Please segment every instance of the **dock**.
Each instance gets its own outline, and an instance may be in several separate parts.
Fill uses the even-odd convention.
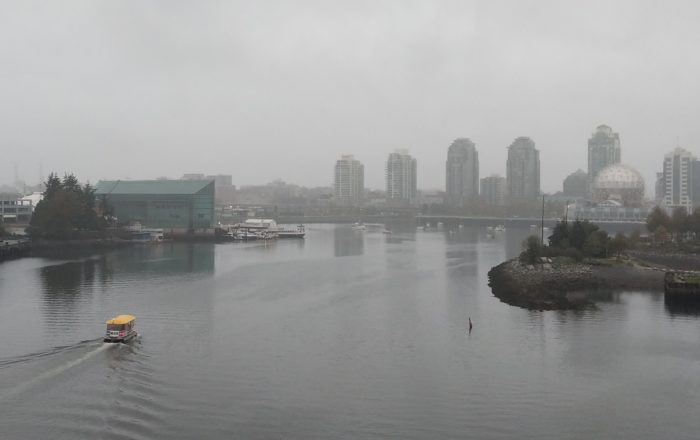
[[[13,258],[17,258],[28,254],[31,249],[31,241],[24,239],[4,239],[0,241],[0,261]]]
[[[700,301],[700,272],[691,272],[669,271],[665,273],[664,282],[665,296],[681,299],[696,300]]]

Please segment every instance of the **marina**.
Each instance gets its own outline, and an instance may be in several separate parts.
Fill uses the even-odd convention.
[[[279,226],[275,220],[271,219],[247,219],[246,221],[225,227],[226,233],[223,237],[228,241],[248,241],[265,240],[286,239],[304,239],[306,232],[304,224],[299,224],[295,227],[291,227]]]

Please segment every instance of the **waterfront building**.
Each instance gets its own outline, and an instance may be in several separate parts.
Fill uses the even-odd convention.
[[[632,222],[645,223],[651,209],[648,207],[642,206],[630,207],[626,207],[614,201],[610,201],[599,203],[588,203],[582,201],[575,204],[569,211],[569,218],[573,218],[581,220],[587,220],[593,222]]]
[[[334,172],[334,196],[337,202],[344,205],[356,206],[362,203],[364,196],[364,167],[362,163],[355,159],[353,155],[342,155],[340,159],[336,161]]]
[[[579,168],[578,170],[566,177],[563,183],[563,196],[572,199],[585,198],[588,193],[588,174]]]
[[[621,152],[619,134],[612,131],[612,128],[606,125],[599,125],[594,133],[588,141],[588,172],[589,182],[593,183],[599,172],[608,166],[620,163],[621,159]]]
[[[611,201],[625,207],[636,207],[641,206],[645,187],[644,180],[641,174],[635,169],[629,166],[622,164],[610,165],[599,172],[593,184],[593,198],[596,203],[601,204]]]
[[[417,191],[417,161],[409,155],[407,150],[403,149],[398,149],[389,155],[386,165],[386,193],[387,201],[402,202],[412,203],[416,199]]]
[[[494,174],[480,179],[480,193],[483,203],[494,206],[501,206],[505,205],[506,193],[506,179],[500,175]]]
[[[508,148],[507,171],[507,186],[506,190],[509,202],[512,205],[530,203],[538,198],[540,194],[540,163],[539,152],[535,147],[534,141],[528,137],[518,137]]]
[[[649,206],[644,206],[643,200],[645,185],[643,177],[635,168],[622,164],[612,164],[599,172],[592,186],[592,200],[580,200],[576,202],[574,209],[570,211],[570,215],[581,220],[599,221],[644,222],[650,211]]]
[[[216,199],[216,203],[228,204],[236,203],[237,190],[236,186],[232,183],[233,179],[232,175],[224,174],[219,174],[217,175],[208,175],[203,179],[194,179],[197,180],[214,180]]]
[[[233,187],[232,179],[232,175],[222,174],[217,175],[208,175],[203,179],[192,179],[195,180],[215,180],[215,188],[226,187]]]
[[[463,206],[469,202],[474,200],[478,197],[479,191],[479,167],[478,152],[474,144],[470,139],[464,138],[460,138],[453,141],[448,150],[448,154],[446,164],[446,199],[448,204],[454,206]]]
[[[0,224],[10,223],[11,224],[29,224],[34,207],[32,201],[23,199],[21,195],[17,193],[0,193]]]
[[[99,181],[96,188],[96,195],[98,199],[104,197],[113,208],[114,213],[120,224],[131,224],[138,223],[145,227],[152,228],[163,228],[166,232],[177,233],[201,232],[212,227],[214,218],[215,185],[213,180],[144,180],[140,181]]]
[[[183,175],[181,179],[184,180],[205,180],[205,175],[201,173],[187,173]]]
[[[688,212],[692,212],[693,208],[694,196],[693,192],[696,180],[700,180],[700,176],[694,176],[694,172],[698,166],[696,165],[697,159],[693,154],[682,148],[678,147],[671,152],[665,155],[663,165],[663,190],[664,188],[663,202],[666,207],[672,209],[678,207],[685,207]],[[696,197],[700,197],[699,193]]]

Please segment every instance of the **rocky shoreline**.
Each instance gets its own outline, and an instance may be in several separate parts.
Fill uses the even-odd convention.
[[[579,309],[594,306],[596,297],[602,293],[617,290],[641,290],[658,291],[663,290],[664,269],[656,267],[646,267],[630,260],[623,263],[594,262],[584,263],[568,263],[562,264],[550,263],[534,265],[523,265],[515,258],[495,266],[489,272],[489,284],[495,296],[505,303],[530,309],[541,310]]]

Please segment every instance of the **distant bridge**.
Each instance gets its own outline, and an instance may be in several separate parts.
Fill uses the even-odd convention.
[[[440,222],[446,225],[451,225],[468,224],[481,226],[498,225],[526,226],[531,225],[541,226],[542,221],[542,217],[483,217],[467,216],[445,215],[416,215],[416,221],[420,224],[425,225],[429,224],[434,225]],[[647,224],[641,221],[609,220],[590,220],[591,222],[606,230],[616,230],[614,231],[641,229]],[[562,218],[544,218],[544,226],[549,227],[555,226]]]

